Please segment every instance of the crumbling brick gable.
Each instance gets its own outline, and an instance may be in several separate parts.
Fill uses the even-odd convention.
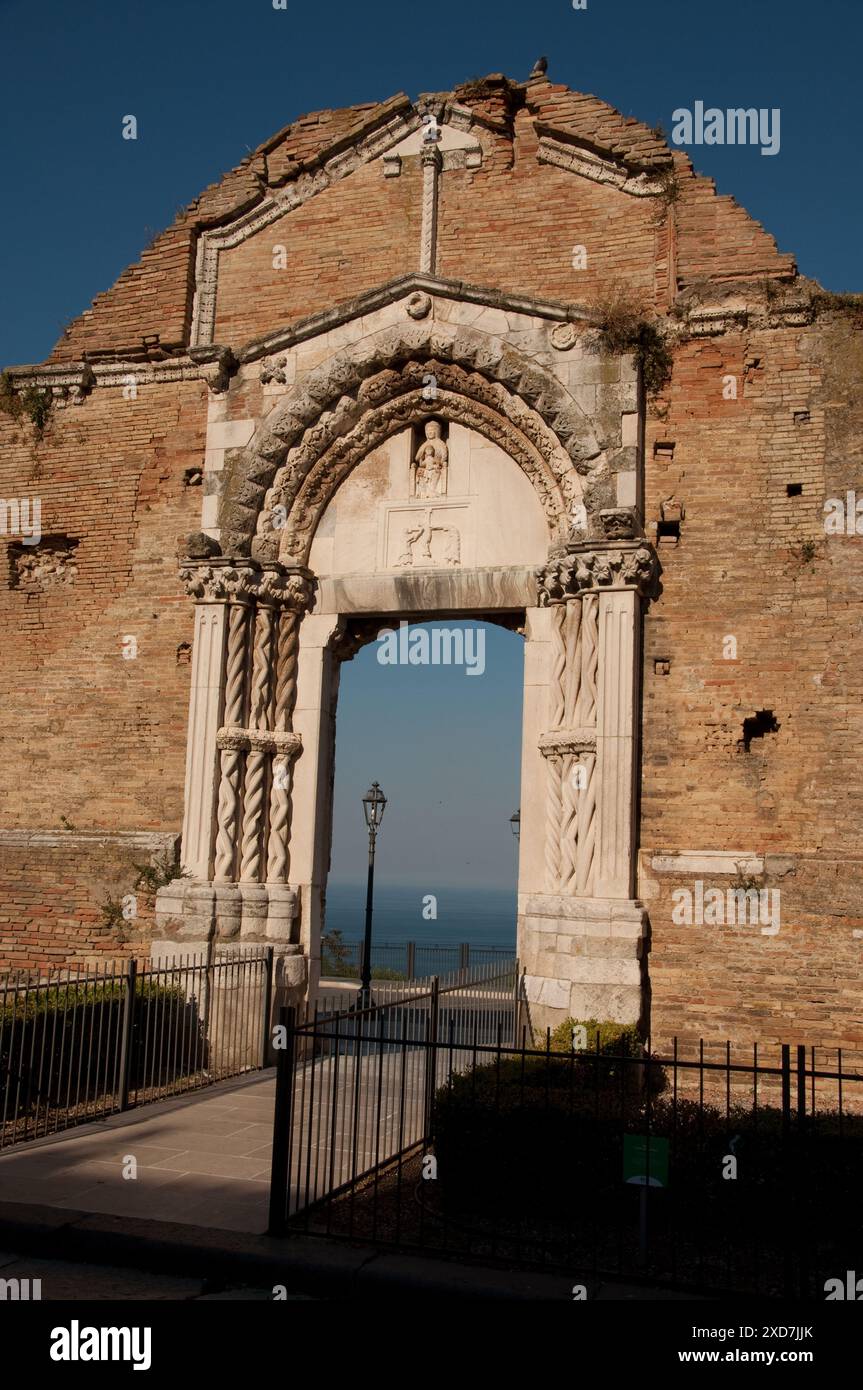
[[[673,207],[673,257],[680,287],[700,278],[792,277],[794,258],[779,254],[773,238],[730,198],[718,197],[713,181],[695,175],[688,157],[671,151],[657,132],[598,99],[543,80],[517,84],[496,73],[455,88],[454,100],[473,111],[486,128],[483,169],[453,172],[444,180],[441,219],[442,274],[574,300],[601,292],[617,279],[635,280],[665,308],[679,285],[653,279],[654,266],[665,254],[655,199],[636,199],[540,165],[535,157],[539,134],[571,140],[634,171],[675,171],[680,193]],[[200,231],[229,223],[288,182],[315,170],[322,162],[411,106],[407,96],[399,93],[385,101],[311,113],[283,128],[193,201],[120,278],[71,324],[48,360],[62,362],[113,357],[150,360],[182,352],[189,343],[197,245]],[[385,188],[379,167],[363,167],[285,217],[278,237],[273,227],[223,257],[219,331],[235,346],[242,342],[257,294],[264,308],[259,330],[289,323],[325,304],[339,304],[416,264],[416,226],[405,188]],[[262,248],[287,244],[296,260],[294,284],[280,282]],[[569,271],[573,238],[593,256],[588,275],[575,283]],[[375,237],[388,241],[388,252],[375,246]]]

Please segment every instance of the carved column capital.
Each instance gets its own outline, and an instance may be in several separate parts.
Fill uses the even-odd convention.
[[[235,726],[224,726],[217,732],[217,747],[221,750],[269,753],[293,761],[302,750],[302,740],[299,734],[275,731],[249,729]]]
[[[430,166],[437,170],[441,169],[443,162],[441,152],[437,145],[434,141],[425,141],[421,147],[421,163],[425,166]]]
[[[314,578],[311,572],[301,567],[288,567],[278,564],[264,567],[259,586],[259,596],[262,601],[270,603],[277,607],[300,614],[304,613],[310,605],[314,594]]]
[[[578,756],[585,752],[596,752],[596,728],[583,729],[576,728],[574,729],[560,729],[543,735],[539,742],[539,750],[543,757],[548,758],[563,754]]]
[[[243,603],[255,600],[300,613],[307,609],[313,596],[314,580],[310,572],[299,566],[291,567],[273,563],[263,566],[253,561],[236,562],[226,557],[208,557],[204,559],[186,558],[180,562],[180,578],[189,596],[202,603]]]
[[[539,606],[544,607],[565,602],[591,592],[615,590],[631,590],[648,599],[656,596],[659,567],[654,548],[643,539],[600,542],[570,542],[551,551],[546,565],[536,572]]]

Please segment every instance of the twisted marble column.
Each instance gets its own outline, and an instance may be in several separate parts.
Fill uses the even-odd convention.
[[[262,848],[265,825],[265,805],[268,756],[265,748],[251,743],[247,754],[244,796],[240,878],[244,882],[260,882],[263,856]],[[275,614],[271,605],[259,604],[255,616],[255,623],[249,717],[250,731],[267,729],[271,667],[271,653]]]
[[[267,851],[267,882],[287,883],[290,868],[289,843],[291,817],[292,757],[290,753],[278,752],[273,760],[273,772],[270,799],[269,832]],[[273,728],[278,733],[289,733],[292,728],[293,711],[296,700],[300,613],[290,608],[281,613],[277,645],[275,704],[273,714]]]
[[[236,855],[236,836],[239,813],[243,750],[236,742],[232,745],[223,742],[221,746],[221,776],[218,802],[214,881],[222,883],[233,880]],[[225,724],[228,729],[239,728],[243,722],[246,693],[246,638],[249,615],[248,603],[234,602],[229,606],[225,696]]]

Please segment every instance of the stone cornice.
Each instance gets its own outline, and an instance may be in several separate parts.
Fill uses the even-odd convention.
[[[387,282],[345,303],[309,316],[292,325],[251,341],[237,350],[237,358],[241,364],[257,361],[275,352],[284,351],[340,327],[349,322],[419,293],[447,300],[473,304],[559,323],[575,322],[592,323],[596,316],[587,306],[514,294],[463,281],[444,279],[423,272],[412,272]]]
[[[157,362],[134,360],[118,361],[105,364],[93,364],[89,362],[15,366],[5,370],[16,390],[31,386],[50,390],[58,403],[82,404],[90,392],[97,387],[128,388],[133,382],[136,389],[151,385],[183,381],[206,380],[211,385],[215,366],[217,371],[222,369],[211,359],[201,365],[184,356]],[[217,349],[217,354],[228,350]]]
[[[232,351],[229,346],[209,343],[191,349],[185,354],[158,360],[127,358],[120,360],[16,365],[4,369],[16,390],[29,386],[51,389],[57,403],[82,404],[91,390],[104,387],[125,389],[133,380],[138,390],[150,385],[203,379],[214,392],[225,389],[237,365],[252,363],[315,338],[342,325],[417,293],[547,320],[570,330],[577,324],[591,325],[596,317],[588,305],[533,298],[457,280],[449,280],[414,271],[387,282],[343,304],[319,312]],[[759,303],[698,305],[681,311],[679,334],[694,337],[716,336],[747,326],[766,331],[811,325],[816,313],[808,300],[766,307]],[[573,336],[553,343],[561,351],[572,345]]]
[[[637,197],[657,197],[662,195],[664,183],[646,170],[635,173],[623,162],[599,155],[587,147],[562,141],[548,134],[541,134],[536,156],[540,163],[546,163],[584,177],[594,182],[612,186],[627,194]]]
[[[260,565],[252,561],[235,562],[229,558],[209,557],[202,560],[187,558],[180,560],[180,577],[189,596],[200,602],[249,602],[253,600],[302,613],[310,605],[314,588],[313,575],[301,566],[288,567],[275,563]]]
[[[137,387],[186,380],[206,380],[212,389],[221,389],[214,381],[231,376],[237,365],[257,362],[276,352],[287,350],[413,295],[424,294],[451,301],[474,304],[562,324],[593,323],[596,314],[586,305],[534,298],[468,282],[439,278],[430,274],[414,271],[386,282],[342,304],[318,312],[234,350],[225,345],[209,343],[190,348],[187,354],[158,361],[128,359],[105,362],[31,364],[10,367],[5,370],[16,388],[32,385],[53,388],[58,396],[68,392],[81,398],[92,387],[125,387],[133,377]]]
[[[536,572],[539,607],[565,602],[589,592],[633,589],[646,598],[655,597],[658,575],[658,561],[652,546],[644,540],[620,540],[606,543],[586,542],[570,543],[553,551],[546,566]]]
[[[687,309],[682,318],[683,329],[692,338],[718,336],[750,327],[761,330],[803,327],[812,323],[815,315],[813,305],[804,299],[781,304],[744,303],[728,304],[703,304]]]

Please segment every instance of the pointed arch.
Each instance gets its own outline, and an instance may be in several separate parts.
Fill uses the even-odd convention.
[[[285,394],[259,426],[248,446],[233,459],[222,507],[223,551],[270,559],[308,549],[316,521],[333,490],[365,453],[405,425],[435,412],[466,421],[513,456],[537,492],[549,523],[550,540],[567,533],[573,508],[582,502],[591,516],[591,480],[602,471],[605,458],[588,419],[552,372],[493,334],[431,319],[374,332],[328,359]],[[280,546],[269,519],[275,506],[283,507],[284,535]]]

